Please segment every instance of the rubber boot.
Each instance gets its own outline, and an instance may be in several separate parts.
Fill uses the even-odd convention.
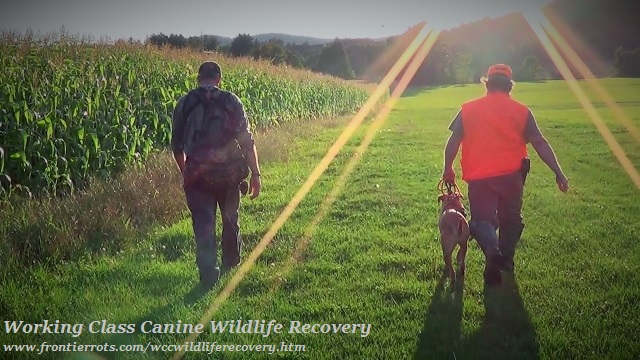
[[[500,251],[496,229],[492,224],[483,221],[475,222],[472,220],[470,227],[471,234],[476,240],[485,255],[485,261],[484,280],[486,286],[492,286],[501,285],[502,281],[502,276],[501,272],[502,264],[502,255]]]
[[[196,244],[196,263],[198,270],[200,283],[206,290],[211,288],[218,282],[220,275],[220,270],[218,266],[216,266],[216,246],[210,246],[210,243],[201,243],[201,245]]]
[[[207,290],[212,288],[216,284],[219,279],[220,275],[220,268],[216,266],[198,266],[199,274],[199,279],[202,286]]]
[[[503,258],[503,262],[502,266],[503,270],[514,271],[514,258],[516,247],[521,237],[524,228],[524,224],[520,222],[521,223],[509,224],[501,227],[499,231],[499,248]]]

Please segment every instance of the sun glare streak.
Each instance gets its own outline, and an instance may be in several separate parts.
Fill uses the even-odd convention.
[[[563,37],[567,42],[573,44],[569,47],[577,53],[582,53],[581,58],[588,59],[594,65],[588,70],[596,70],[592,73],[605,73],[610,70],[610,66],[607,62],[603,60],[602,56],[589,45],[581,36],[571,29],[567,22],[554,10],[552,6],[548,5],[542,7],[542,12],[544,16],[541,20],[544,28],[546,20],[551,23]]]
[[[622,109],[602,86],[599,81],[588,67],[582,60],[577,53],[569,44],[554,25],[550,21],[550,19],[546,18],[541,20],[541,26],[564,54],[567,59],[572,63],[599,97],[612,111],[616,120],[625,127],[638,142],[640,142],[640,132],[630,118],[626,115]],[[563,27],[567,31],[567,27]],[[554,17],[559,21],[559,18]]]
[[[398,75],[430,33],[426,31],[426,27],[422,24],[421,30],[380,83],[367,101],[353,118],[339,137],[329,150],[285,208],[276,219],[270,228],[239,268],[222,291],[215,297],[207,311],[203,315],[199,323],[205,325],[231,294],[254,265],[258,258],[262,253],[310,190],[338,153],[349,140],[368,114],[372,111],[380,99],[386,92],[393,79]],[[185,352],[181,350],[174,355],[173,359],[180,359],[184,356]],[[199,334],[195,333],[189,336],[186,341],[194,341]]]
[[[346,185],[348,179],[353,172],[389,115],[402,94],[439,37],[440,32],[433,31],[429,35],[415,55],[397,86],[392,93],[390,99],[383,106],[377,116],[368,129],[361,143],[357,148],[352,157],[345,167],[336,181],[332,189],[324,200],[315,216],[305,230],[302,237],[298,242],[290,258],[279,273],[279,277],[271,287],[263,302],[263,306],[273,297],[275,293],[281,286],[284,281],[284,276],[290,272],[300,261],[319,225],[326,216]]]
[[[545,32],[540,23],[534,22],[526,14],[525,17],[544,48],[574,94],[614,154],[637,188],[640,189],[640,175],[626,155],[624,151],[606,125],[587,96],[579,85],[568,66]]]
[[[404,50],[403,48],[404,38],[405,34],[395,37],[390,46],[387,46],[385,50],[380,54],[376,58],[374,62],[366,69],[362,77],[365,79],[370,80],[375,77],[375,74],[381,71],[385,66],[385,64],[389,64],[394,62],[393,57],[399,53],[402,54]],[[427,23],[423,21],[417,25],[415,29],[419,29]],[[409,31],[415,31],[414,29]]]

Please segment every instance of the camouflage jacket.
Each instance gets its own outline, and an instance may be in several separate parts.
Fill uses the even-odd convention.
[[[202,89],[193,90],[179,99],[173,113],[173,122],[171,144],[172,152],[184,152],[188,158],[202,158],[204,153],[212,162],[225,163],[237,159],[240,154],[251,150],[253,145],[253,137],[249,129],[247,117],[241,100],[233,93],[216,88],[212,95],[211,100],[207,100]]]

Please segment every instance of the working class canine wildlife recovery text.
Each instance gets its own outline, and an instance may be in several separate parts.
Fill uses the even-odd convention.
[[[105,334],[132,334],[136,332],[148,334],[202,334],[205,330],[205,324],[184,323],[179,320],[175,323],[155,323],[151,321],[146,321],[139,324],[118,324],[110,323],[106,320],[98,320],[87,323],[65,323],[58,320],[53,321],[45,320],[40,323],[29,323],[22,321],[4,321],[6,334],[68,334],[74,337],[80,337],[84,331],[94,334],[98,333]],[[258,334],[265,337],[286,332],[290,334],[354,334],[366,338],[370,333],[372,324],[358,323],[303,323],[294,319],[286,323],[281,323],[275,320],[253,320],[233,319],[235,320],[210,321],[208,328],[211,333],[250,334]]]

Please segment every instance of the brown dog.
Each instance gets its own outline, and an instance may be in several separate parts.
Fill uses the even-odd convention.
[[[468,242],[470,236],[469,225],[466,219],[466,213],[463,205],[461,201],[463,195],[457,194],[443,194],[438,197],[438,201],[442,203],[439,221],[439,228],[441,236],[441,242],[445,266],[445,272],[453,282],[457,278],[452,263],[452,254],[456,245],[460,245],[456,256],[459,275],[464,276],[466,255]]]

